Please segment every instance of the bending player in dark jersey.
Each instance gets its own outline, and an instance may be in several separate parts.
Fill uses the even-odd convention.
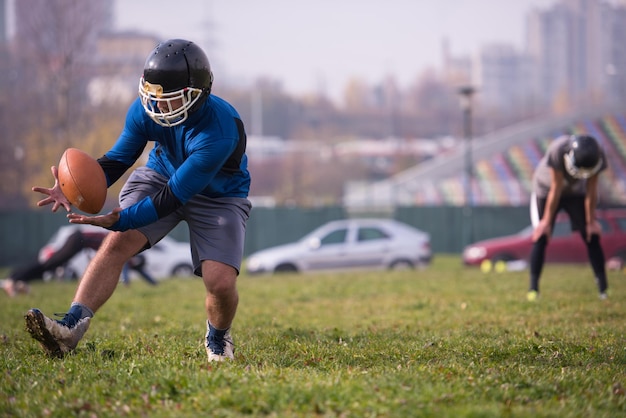
[[[605,268],[605,257],[600,243],[601,227],[595,216],[598,194],[598,175],[607,168],[606,156],[595,138],[588,136],[579,136],[573,135],[560,137],[551,143],[535,171],[533,178],[533,195],[531,199],[531,217],[534,228],[533,235],[533,244],[530,263],[530,284],[527,296],[530,301],[536,300],[539,293],[539,282],[544,263],[546,250],[557,213],[562,210],[568,213],[573,231],[579,231],[587,247],[590,263],[594,272],[601,298],[606,299],[608,286]]]
[[[15,268],[4,281],[2,287],[9,297],[13,297],[19,293],[28,293],[30,289],[29,283],[34,280],[43,279],[45,272],[52,272],[68,263],[76,254],[85,249],[98,250],[104,239],[109,232],[105,229],[87,230],[78,229],[78,225],[76,230],[67,236],[63,244],[43,261],[38,258],[31,262],[27,263]],[[145,269],[145,257],[138,255],[129,260],[124,266],[122,278],[125,284],[129,284],[130,269],[136,271],[144,280],[152,285],[157,285],[158,283]]]
[[[27,293],[29,289],[28,283],[34,280],[43,278],[45,272],[53,271],[67,263],[71,258],[84,249],[88,248],[97,250],[108,231],[104,230],[96,232],[88,232],[77,229],[68,236],[62,246],[42,262],[38,259],[15,268],[10,272],[8,277],[3,284],[3,288],[9,297],[13,297],[17,293]]]
[[[78,287],[73,302],[62,321],[53,321],[34,308],[26,313],[26,326],[32,336],[40,342],[47,354],[60,356],[74,349],[86,331],[94,314],[110,297],[114,291],[124,263],[140,251],[155,244],[181,221],[186,221],[189,228],[192,257],[196,275],[202,276],[206,291],[205,302],[207,320],[206,348],[209,362],[233,358],[234,347],[230,332],[238,304],[236,281],[242,260],[245,228],[251,206],[247,198],[250,182],[245,151],[246,135],[242,121],[236,110],[224,100],[211,94],[213,76],[206,54],[194,43],[179,38],[160,43],[148,56],[139,85],[139,98],[130,106],[122,133],[113,147],[99,160],[110,186],[135,163],[148,143],[153,145],[147,164],[132,173],[120,194],[120,207],[105,215],[91,216],[68,213],[69,222],[96,225],[112,231],[94,257]],[[39,205],[53,204],[52,211],[62,206],[69,212],[69,203],[56,183],[52,189],[37,188],[33,190],[49,195]]]

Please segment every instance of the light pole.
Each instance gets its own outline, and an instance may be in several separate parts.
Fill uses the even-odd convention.
[[[472,138],[472,126],[471,122],[472,110],[472,96],[476,90],[473,86],[462,86],[457,90],[460,97],[460,102],[463,113],[464,132],[465,168],[464,185],[465,197],[464,201],[463,238],[464,245],[470,245],[473,241],[472,209],[473,203],[473,195],[472,191],[473,175]]]

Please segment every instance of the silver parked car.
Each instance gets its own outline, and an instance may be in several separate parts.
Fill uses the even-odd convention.
[[[348,219],[330,222],[316,229],[295,243],[277,246],[259,251],[250,255],[247,260],[246,267],[249,274],[288,272],[302,272],[320,270],[375,269],[394,269],[423,267],[431,263],[432,256],[429,234],[406,224],[390,219]]]

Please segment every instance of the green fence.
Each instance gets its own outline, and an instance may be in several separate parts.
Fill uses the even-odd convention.
[[[513,233],[519,231],[530,223],[527,207],[476,207],[472,209],[471,216],[460,207],[445,207],[401,207],[389,216],[418,228],[430,234],[432,248],[435,253],[461,253],[468,236],[463,234],[468,231],[472,241]],[[253,208],[247,228],[247,236],[244,251],[246,255],[263,248],[294,241],[326,222],[347,217],[346,213],[342,207],[300,208],[278,207],[280,208]],[[59,227],[68,224],[64,213],[52,213],[46,210],[0,212],[0,266],[7,267],[28,261],[37,256],[38,251],[50,238]],[[183,241],[188,240],[187,225],[183,223],[172,232],[171,237]]]
[[[430,234],[431,238],[431,247],[435,253],[461,253],[466,243],[519,232],[530,224],[529,207],[473,207],[469,215],[463,207],[444,206],[446,207],[402,207],[395,210],[394,218],[398,220],[414,226]]]

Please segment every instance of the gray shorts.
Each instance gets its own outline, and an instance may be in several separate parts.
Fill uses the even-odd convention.
[[[195,275],[201,276],[201,261],[206,260],[212,260],[233,266],[239,273],[243,254],[246,223],[251,209],[251,204],[248,199],[232,197],[212,198],[200,195],[196,195],[173,213],[147,226],[137,229],[147,237],[149,247],[155,244],[160,240],[182,221],[186,221],[189,229],[191,252]],[[119,201],[122,208],[128,207],[163,188],[167,184],[167,179],[148,167],[138,167],[130,176],[120,193]]]

